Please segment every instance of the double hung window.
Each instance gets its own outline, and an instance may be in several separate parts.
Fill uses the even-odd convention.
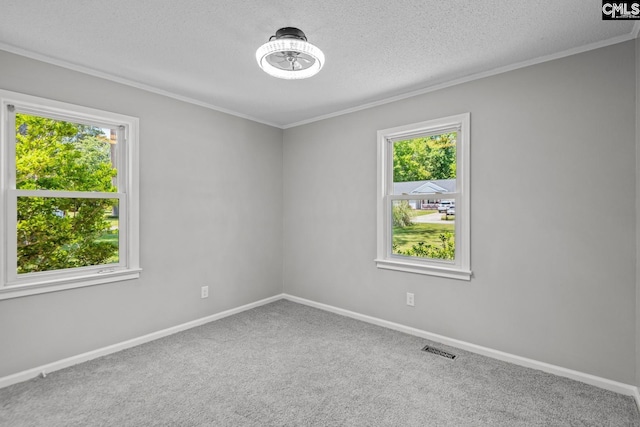
[[[377,267],[382,268],[468,280],[470,276],[469,138],[470,114],[459,115],[378,131],[378,152]]]
[[[1,278],[0,299],[134,278],[139,276],[138,237],[138,180],[137,147],[138,119],[132,117],[0,90],[1,123],[0,146],[2,157],[0,168],[2,243],[0,251]]]

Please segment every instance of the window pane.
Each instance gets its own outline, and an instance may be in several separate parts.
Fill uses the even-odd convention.
[[[115,156],[117,140],[115,129],[107,129],[25,114],[16,114],[16,189],[35,189],[108,192],[115,191],[117,170]]]
[[[442,134],[420,137],[393,142],[393,185],[392,194],[415,194],[455,192],[457,167],[456,162],[456,152],[457,132],[448,132]],[[425,203],[433,202],[433,200],[425,199]]]
[[[402,200],[394,200],[392,204],[392,253],[396,255],[436,259],[455,260],[455,200],[439,200],[432,209],[415,209],[410,201]]]
[[[22,274],[31,272],[48,271],[79,267],[117,263],[119,259],[119,232],[118,199],[63,198],[45,197],[21,197],[17,201],[17,273]]]

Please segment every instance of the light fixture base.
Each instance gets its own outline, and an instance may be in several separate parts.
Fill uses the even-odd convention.
[[[270,40],[274,38],[276,39],[287,38],[294,38],[302,40],[307,42],[307,39],[303,31],[297,28],[293,27],[285,27],[276,31],[276,34],[270,38]]]

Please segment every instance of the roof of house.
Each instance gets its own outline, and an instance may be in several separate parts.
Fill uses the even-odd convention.
[[[456,179],[443,179],[441,180],[426,180],[418,181],[400,182],[394,183],[394,194],[416,194],[439,193],[447,193],[455,191]]]

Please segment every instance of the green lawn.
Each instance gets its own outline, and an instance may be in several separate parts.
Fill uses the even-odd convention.
[[[441,234],[447,231],[455,234],[455,224],[440,224],[419,223],[403,228],[397,227],[393,227],[393,244],[398,246],[396,250],[406,251],[416,244],[420,242],[424,242],[428,245],[440,246],[442,242],[439,237]]]
[[[421,210],[417,209],[412,211],[417,215],[415,216],[421,216],[429,214],[435,213],[438,211],[436,210]]]
[[[117,231],[116,231],[112,233],[111,232],[107,233],[105,233],[96,240],[98,242],[109,242],[117,246],[119,241],[119,236]]]

